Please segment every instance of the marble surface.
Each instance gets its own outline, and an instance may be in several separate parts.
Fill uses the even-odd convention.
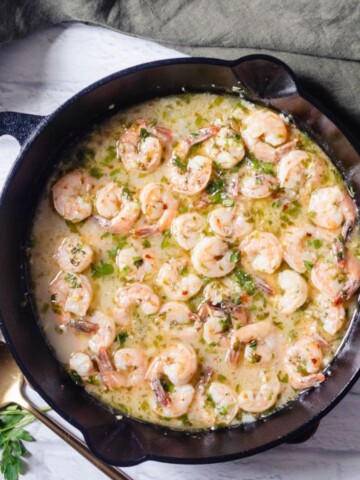
[[[73,23],[49,28],[22,40],[0,46],[0,110],[11,110],[43,115],[49,113],[80,89],[100,78],[113,72],[132,65],[158,59],[184,56],[180,53],[156,44],[101,28]],[[242,460],[213,465],[193,466],[172,465],[153,462],[147,462],[124,470],[136,480],[146,480],[171,478],[175,480],[215,480],[228,479],[251,480],[354,480],[360,478],[360,426],[358,420],[358,412],[360,408],[360,383],[346,397],[321,423],[316,435],[306,443],[298,445],[283,445],[262,454]],[[42,425],[36,422],[29,428],[37,441],[28,446],[32,455],[27,458],[26,480],[72,480],[80,477],[92,480],[106,478],[101,473]],[[4,136],[0,138],[0,188],[19,150],[19,144],[12,137]]]

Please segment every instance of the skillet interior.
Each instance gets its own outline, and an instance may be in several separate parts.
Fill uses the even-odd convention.
[[[148,459],[179,463],[208,463],[242,457],[257,453],[287,440],[312,426],[338,402],[358,377],[360,366],[360,331],[357,311],[344,341],[330,367],[331,375],[321,387],[302,394],[300,398],[265,419],[252,424],[210,432],[190,433],[175,431],[127,418],[117,419],[112,411],[95,400],[72,382],[56,360],[38,327],[31,300],[27,294],[29,290],[26,257],[27,241],[39,196],[58,157],[59,150],[92,125],[112,114],[108,107],[114,104],[116,110],[153,97],[188,91],[229,91],[233,88],[245,87],[247,96],[254,101],[261,101],[293,115],[298,127],[311,133],[345,176],[359,198],[360,191],[359,156],[345,135],[330,119],[331,115],[300,89],[291,70],[285,65],[272,57],[256,55],[232,62],[204,59],[187,59],[157,62],[129,69],[106,78],[81,92],[44,120],[23,148],[6,184],[0,203],[0,222],[2,229],[0,239],[1,281],[0,300],[2,330],[18,363],[34,387],[57,412],[82,431],[91,450],[104,461],[121,466],[132,465]]]

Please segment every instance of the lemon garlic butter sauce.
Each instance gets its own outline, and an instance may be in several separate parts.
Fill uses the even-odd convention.
[[[34,220],[30,261],[39,322],[59,361],[65,365],[75,381],[82,383],[92,395],[134,417],[175,428],[194,429],[240,424],[271,413],[310,387],[320,388],[326,377],[322,372],[332,359],[343,338],[355,307],[354,295],[359,285],[359,234],[354,203],[339,174],[322,149],[285,116],[239,98],[209,94],[185,94],[152,100],[122,111],[97,127],[66,153],[43,194]]]

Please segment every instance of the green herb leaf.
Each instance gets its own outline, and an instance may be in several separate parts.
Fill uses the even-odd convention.
[[[310,271],[312,270],[313,266],[313,264],[309,261],[304,260],[303,262],[305,267],[306,267],[307,271],[311,272]]]
[[[272,163],[270,162],[265,162],[258,159],[254,156],[250,154],[248,154],[246,160],[247,160],[247,164],[250,164],[254,169],[260,173],[274,175],[274,167]]]
[[[234,273],[234,279],[239,283],[241,287],[243,287],[247,294],[251,295],[255,292],[256,286],[254,281],[251,276],[241,269],[237,269]]]
[[[34,417],[29,413],[16,405],[11,405],[0,411],[0,447],[2,450],[2,455],[0,461],[0,471],[3,475],[5,480],[17,480],[22,472],[23,466],[21,457],[28,453],[23,443],[25,441],[34,441],[33,437],[23,428],[33,421]]]
[[[237,263],[239,261],[240,257],[240,252],[236,250],[234,251],[233,251],[230,257],[230,261],[234,263]]]
[[[222,179],[217,179],[210,182],[209,183],[206,188],[207,193],[211,194],[211,195],[216,193],[222,191],[225,185],[225,181]]]
[[[186,165],[181,159],[178,155],[175,155],[172,159],[172,163],[177,167],[178,167],[180,171],[185,172],[186,170]]]
[[[121,332],[115,336],[116,340],[119,344],[121,346],[125,343],[129,335],[129,333],[127,332]]]
[[[170,246],[171,244],[171,234],[170,230],[165,230],[163,233],[163,238],[161,244],[161,249],[164,249]]]
[[[104,276],[110,275],[114,272],[114,268],[112,264],[106,263],[103,261],[101,261],[100,264],[96,265],[92,264],[90,270],[91,275],[94,279],[103,277]]]
[[[150,136],[150,134],[145,128],[141,128],[140,131],[140,136],[143,140],[144,139]]]
[[[94,167],[90,169],[90,175],[97,179],[99,179],[104,175],[102,171],[97,167]]]

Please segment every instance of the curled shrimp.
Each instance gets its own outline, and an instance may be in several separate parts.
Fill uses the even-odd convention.
[[[160,307],[160,300],[151,287],[145,284],[139,283],[134,283],[127,286],[118,288],[114,300],[121,314],[127,315],[127,311],[134,306],[139,306],[143,313],[147,315],[151,315],[157,312]]]
[[[355,205],[349,194],[338,186],[334,186],[330,187],[326,187],[316,190],[312,193],[309,205],[309,212],[311,212],[313,216],[313,221],[319,226],[328,229],[335,229],[343,225],[342,231],[342,235],[345,241],[347,239],[356,221],[357,214]]]
[[[222,348],[228,348],[229,344],[229,331],[232,326],[231,320],[229,318],[227,313],[220,307],[216,307],[208,303],[204,303],[201,307],[198,313],[200,319],[203,323],[203,338],[207,344],[216,345]]]
[[[205,189],[210,179],[212,170],[212,159],[204,155],[189,156],[189,150],[194,145],[200,143],[215,134],[219,130],[214,125],[200,130],[196,136],[191,136],[187,138],[180,140],[174,149],[169,164],[169,180],[173,188],[177,192],[189,195],[194,195]]]
[[[90,357],[86,354],[82,352],[75,352],[71,354],[69,361],[69,369],[75,371],[82,378],[88,378],[96,373],[93,363]]]
[[[274,272],[281,264],[283,254],[282,247],[279,241],[272,233],[255,231],[243,239],[240,244],[239,248],[242,253],[245,254],[246,258],[250,263],[253,269],[262,272],[270,274]]]
[[[116,256],[116,263],[119,269],[119,273],[121,277],[129,281],[132,280],[141,282],[146,278],[150,277],[156,269],[157,263],[154,254],[148,249],[144,249],[139,246],[133,246],[119,250]]]
[[[209,224],[212,231],[221,237],[233,239],[238,239],[250,233],[253,229],[253,224],[248,222],[250,216],[239,206],[234,208],[228,207],[221,207],[212,211],[209,216]]]
[[[173,236],[177,242],[182,248],[186,250],[190,250],[194,247],[201,236],[202,230],[205,228],[206,224],[205,218],[195,212],[190,213],[186,213],[179,216],[174,220],[171,226],[171,232]]]
[[[228,244],[223,240],[217,237],[205,237],[199,241],[193,250],[191,257],[193,265],[197,272],[203,275],[211,278],[215,278],[224,276],[231,272],[235,268],[235,263],[231,260],[232,252],[229,248]]]
[[[300,228],[292,228],[290,231],[286,232],[282,240],[283,252],[284,258],[288,265],[298,273],[306,273],[307,267],[315,263],[319,252],[322,246],[332,242],[333,238],[333,235],[319,228],[315,228],[311,225],[306,225]]]
[[[127,194],[122,187],[118,187],[114,182],[109,182],[97,192],[96,201],[96,207],[98,214],[94,217],[99,225],[106,230],[112,233],[119,234],[129,231],[138,218],[140,213],[140,206],[136,201],[129,199]]]
[[[154,322],[156,326],[164,330],[167,334],[181,339],[190,341],[198,338],[199,337],[197,317],[187,306],[185,303],[174,301],[163,304]]]
[[[123,162],[125,169],[129,171],[150,172],[156,169],[160,164],[162,158],[169,156],[169,146],[172,140],[172,135],[171,131],[163,127],[157,126],[152,126],[147,122],[143,120],[138,120],[129,128],[125,130],[117,144],[117,156]]]
[[[212,382],[208,389],[208,393],[210,401],[213,405],[215,412],[215,419],[216,423],[224,424],[226,425],[230,424],[235,417],[238,411],[238,407],[237,394],[232,388],[225,384],[217,382]]]
[[[278,178],[281,187],[292,190],[298,190],[319,183],[321,179],[321,175],[324,173],[324,169],[319,158],[307,152],[300,150],[293,150],[283,156],[280,161],[278,167]]]
[[[50,284],[51,301],[53,310],[58,317],[60,323],[65,325],[71,320],[71,314],[82,317],[84,317],[89,309],[93,293],[91,283],[85,275],[68,272],[59,272]]]
[[[337,305],[327,297],[324,295],[320,294],[315,297],[314,302],[318,309],[318,313],[322,328],[325,332],[333,336],[341,329],[344,323],[346,317],[346,313],[344,308],[342,304]]]
[[[333,300],[335,304],[339,304],[344,300],[350,299],[360,287],[360,268],[359,261],[351,256],[347,256],[345,263],[345,272],[343,269],[339,269],[337,265],[330,262],[318,261],[313,268],[311,274],[311,280],[315,287],[328,298]]]
[[[90,246],[85,243],[80,236],[74,234],[64,238],[59,247],[55,255],[55,257],[61,269],[68,272],[75,273],[79,273],[89,267],[93,259],[93,252]]]
[[[207,155],[215,161],[215,162],[220,168],[227,169],[231,168],[238,164],[245,156],[245,151],[241,136],[236,133],[230,126],[224,126],[213,136],[204,142],[204,150]]]
[[[275,162],[287,150],[294,147],[294,141],[284,144],[288,138],[288,132],[287,127],[283,119],[277,113],[267,110],[257,110],[244,119],[241,129],[241,133],[246,145],[251,152],[260,160],[268,162]]]
[[[79,222],[89,217],[92,213],[92,197],[91,192],[94,185],[94,180],[86,173],[80,170],[74,170],[74,171],[67,173],[56,182],[52,189],[54,206],[56,211],[64,218],[74,223]]]
[[[289,383],[293,388],[301,390],[316,386],[325,380],[324,374],[318,372],[322,366],[323,360],[323,355],[320,344],[311,337],[302,337],[301,339],[297,340],[295,344],[288,346],[285,352],[284,365],[289,378]]]
[[[306,282],[302,276],[298,273],[291,270],[285,270],[280,272],[278,276],[278,283],[280,287],[284,292],[283,294],[279,299],[279,306],[281,311],[285,314],[290,314],[294,312],[299,308],[307,301],[308,295],[308,287]]]
[[[214,280],[207,284],[203,292],[204,300],[209,303],[215,305],[221,304],[222,302],[229,301],[238,301],[242,293],[242,290],[239,284],[229,278],[225,277],[220,279]]]
[[[177,213],[178,209],[178,202],[169,189],[162,184],[154,183],[149,183],[141,190],[139,198],[140,198],[141,210],[147,220],[148,224],[136,230],[135,234],[142,236],[147,236],[156,234],[170,228],[171,224]]]
[[[258,172],[253,168],[249,166],[244,166],[240,171],[239,183],[239,187],[240,193],[244,196],[248,198],[257,199],[269,197],[273,192],[277,190],[279,186],[278,181],[275,176],[271,174]]]
[[[172,300],[186,300],[197,294],[201,288],[203,284],[202,280],[195,274],[186,272],[187,262],[185,259],[172,259],[163,264],[158,273],[157,281],[168,298]]]
[[[265,339],[268,337],[272,329],[269,321],[262,321],[246,325],[232,332],[230,339],[230,345],[225,359],[232,365],[236,364],[239,357],[241,344],[250,344],[250,342],[257,342],[252,344],[253,347],[265,343]],[[251,352],[247,352],[249,363],[256,363],[251,361],[252,357]],[[265,356],[262,360],[266,361],[268,356],[266,351]],[[261,361],[258,357],[257,364]],[[265,352],[266,348],[261,349]]]
[[[123,348],[116,351],[113,356],[114,360],[114,364],[117,372],[124,375],[125,379],[126,387],[135,386],[140,385],[144,381],[147,368],[147,360],[143,352],[138,348]]]
[[[241,409],[247,412],[254,413],[259,413],[267,410],[273,406],[277,401],[281,389],[281,385],[275,372],[267,372],[263,370],[260,373],[260,378],[261,384],[259,388],[255,388],[252,390],[245,390],[241,391],[238,397],[238,404]]]
[[[88,344],[91,351],[97,354],[99,353],[100,349],[105,349],[111,346],[115,339],[116,332],[115,323],[113,318],[97,310],[89,319],[90,323],[97,325],[98,328],[96,333],[89,339]]]
[[[189,345],[180,342],[176,342],[166,348],[155,357],[148,369],[146,374],[146,378],[151,381],[165,376],[169,379],[171,383],[177,386],[187,384],[193,377],[197,369],[197,357],[193,348]]]
[[[176,418],[186,414],[189,409],[194,397],[195,390],[192,385],[180,385],[173,388],[171,392],[165,392],[160,382],[152,382],[153,390],[155,394],[155,401],[151,405],[154,412],[158,415],[167,418]]]

